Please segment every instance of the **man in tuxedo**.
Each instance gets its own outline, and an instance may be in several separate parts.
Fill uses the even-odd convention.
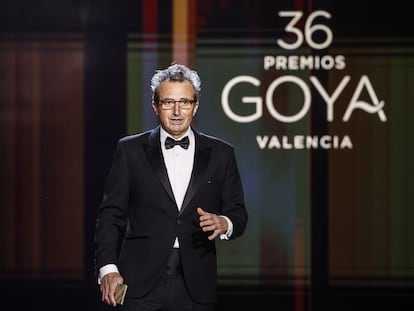
[[[217,281],[216,240],[232,240],[244,234],[248,219],[242,184],[237,165],[233,146],[221,139],[201,133],[191,126],[198,109],[201,82],[197,72],[179,64],[173,64],[166,69],[156,70],[151,80],[152,106],[161,124],[155,128],[135,135],[127,136],[119,140],[111,169],[107,178],[102,204],[98,208],[95,237],[95,258],[102,299],[108,305],[117,306],[114,295],[117,284],[128,284],[124,305],[117,305],[123,310],[168,310],[177,311],[181,310],[206,311],[214,310],[217,302]]]

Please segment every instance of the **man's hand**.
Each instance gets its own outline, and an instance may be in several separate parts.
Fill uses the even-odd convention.
[[[122,284],[124,280],[123,279],[123,278],[120,274],[116,272],[112,272],[107,274],[101,279],[100,288],[102,295],[102,301],[106,303],[115,307],[117,305],[114,296],[115,290],[118,284]]]
[[[228,226],[227,222],[224,218],[212,213],[207,212],[202,209],[203,208],[198,207],[197,212],[199,215],[200,226],[204,232],[212,231],[212,234],[208,236],[208,239],[211,240],[215,239],[218,236],[227,232]]]

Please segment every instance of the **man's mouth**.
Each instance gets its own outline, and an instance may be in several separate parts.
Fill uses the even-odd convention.
[[[171,118],[170,121],[171,123],[178,124],[182,123],[184,119],[180,118]]]

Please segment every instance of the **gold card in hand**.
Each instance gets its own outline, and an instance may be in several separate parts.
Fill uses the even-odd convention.
[[[127,289],[128,286],[125,284],[118,284],[115,290],[115,295],[114,293],[115,300],[117,304],[123,305],[125,297],[125,296]]]

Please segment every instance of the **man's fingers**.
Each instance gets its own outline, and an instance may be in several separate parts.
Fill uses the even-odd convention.
[[[116,300],[115,302],[114,292],[111,292],[109,295],[109,301],[112,306],[116,306]]]
[[[111,273],[107,275],[101,280],[101,287],[100,287],[102,294],[102,301],[109,305],[116,306],[115,295],[114,297],[116,287],[119,283],[123,282],[123,278],[117,273]]]
[[[200,207],[197,208],[197,213],[201,216],[205,215],[206,214],[208,213],[206,212]]]
[[[200,207],[196,209],[198,210],[197,211],[200,216],[199,220],[200,222],[200,228],[201,226],[203,232],[212,232],[208,237],[209,240],[213,240],[223,232],[225,232],[225,227],[223,227],[223,225],[221,221],[221,217],[215,214],[210,213],[203,211]]]

